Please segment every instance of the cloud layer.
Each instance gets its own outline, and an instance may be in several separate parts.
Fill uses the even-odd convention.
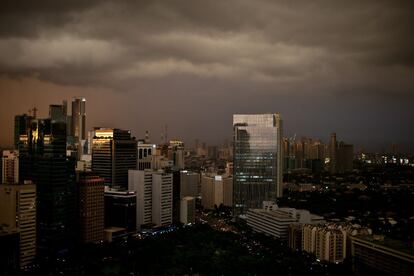
[[[392,105],[393,121],[405,117],[401,110],[408,101],[414,102],[414,37],[411,30],[414,25],[414,1],[276,1],[265,0],[189,1],[174,0],[164,1],[41,1],[5,1],[0,12],[0,74],[2,79],[33,76],[46,83],[75,87],[100,87],[139,98],[151,92],[156,96],[147,96],[153,101],[165,96],[176,97],[175,91],[189,91],[180,102],[185,102],[198,96],[213,97],[224,102],[222,116],[229,116],[229,110],[249,112],[284,111],[288,117],[307,117],[292,112],[286,105],[299,102],[305,104],[318,100],[320,108],[345,105],[351,110],[356,101],[367,104],[354,118],[361,118],[364,111],[372,113],[387,109],[387,103],[400,100],[401,104]],[[398,134],[413,137],[413,131],[400,126]],[[244,107],[246,98],[262,98],[251,102],[250,109]],[[327,121],[325,113],[315,110],[318,119]],[[285,105],[268,106],[266,102],[273,99]],[[178,113],[184,118],[190,115],[190,110]],[[330,129],[326,129],[324,134],[317,132],[311,134],[327,135]],[[160,103],[160,109],[166,109],[167,103]],[[305,119],[301,119],[299,125],[306,125]],[[362,125],[371,123],[363,119]],[[235,108],[225,108],[231,104]],[[200,107],[203,112],[209,111]]]

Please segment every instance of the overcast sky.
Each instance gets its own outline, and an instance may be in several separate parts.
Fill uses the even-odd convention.
[[[87,100],[87,127],[104,126],[131,129],[136,137],[142,137],[148,128],[154,142],[158,142],[163,125],[168,124],[169,138],[181,138],[191,144],[195,137],[210,143],[220,143],[232,135],[232,113],[281,113],[284,119],[285,135],[309,136],[327,141],[331,132],[336,132],[339,139],[370,150],[380,150],[395,142],[406,150],[414,151],[414,1],[284,1],[266,0],[178,1],[174,0],[156,1],[58,1],[54,0],[22,1],[2,1],[0,9],[0,146],[12,145],[14,115],[24,113],[34,106],[38,107],[40,116],[47,117],[48,105],[77,96],[84,96]]]

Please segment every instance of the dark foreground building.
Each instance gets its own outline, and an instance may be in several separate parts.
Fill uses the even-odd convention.
[[[75,160],[66,156],[66,123],[49,119],[32,119],[25,133],[19,136],[19,177],[20,181],[31,180],[36,185],[37,191],[37,238],[38,252],[44,255],[52,254],[67,249],[73,245],[74,235],[76,203],[75,196]]]

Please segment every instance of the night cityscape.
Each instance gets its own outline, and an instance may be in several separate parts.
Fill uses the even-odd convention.
[[[0,275],[379,275],[414,275],[414,34],[414,2],[410,1],[239,1],[123,1],[101,0],[81,1],[4,1],[0,10]]]

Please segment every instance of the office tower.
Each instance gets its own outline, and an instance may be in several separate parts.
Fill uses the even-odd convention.
[[[27,183],[23,185],[14,185],[4,184],[0,185],[0,223],[3,227],[3,230],[7,230],[9,232],[17,231],[20,235],[19,244],[19,259],[20,267],[23,268],[33,262],[36,254],[36,186],[27,181]]]
[[[86,132],[86,99],[84,98],[73,98],[72,103],[72,114],[71,118],[72,122],[72,130],[71,132],[76,141],[85,140]]]
[[[18,184],[19,182],[19,160],[18,156],[19,154],[17,150],[5,150],[3,151],[2,162],[2,183],[5,184]]]
[[[337,142],[337,138],[335,133],[331,134],[331,139],[329,147],[329,154],[330,160],[329,171],[331,174],[349,172],[347,171],[352,171],[353,167],[353,149],[354,151],[353,145],[347,144],[343,142]]]
[[[188,196],[193,197],[197,197],[199,194],[198,188],[199,188],[200,177],[199,173],[194,172],[186,170],[182,171],[180,171],[181,176],[180,179],[180,198],[182,198]]]
[[[153,169],[153,157],[156,153],[156,145],[154,144],[147,144],[143,141],[138,141],[138,170]]]
[[[147,228],[151,227],[152,221],[152,170],[128,170],[128,190],[136,193],[136,203],[137,201],[136,210],[136,228],[140,230],[143,225],[146,229]]]
[[[234,199],[234,214],[237,216],[241,214],[245,214],[248,208],[256,208],[261,207],[263,201],[267,200],[271,200],[282,196],[283,187],[282,182],[283,175],[282,172],[283,166],[282,161],[283,157],[282,138],[282,121],[279,114],[259,114],[257,115],[233,115],[234,147],[234,191],[233,195]]]
[[[337,171],[337,144],[336,133],[332,133],[331,136],[329,148],[329,155],[330,161],[329,170],[331,174],[335,174]]]
[[[127,232],[131,232],[136,230],[136,204],[137,204],[135,192],[125,191],[119,191],[111,189],[106,189],[104,195],[105,228],[113,227],[122,228]]]
[[[194,223],[195,221],[195,198],[193,197],[183,197],[180,202],[180,222],[184,224]]]
[[[353,153],[354,149],[353,145],[347,144],[346,144],[342,141],[338,143],[337,152],[337,171],[341,173],[348,172],[353,170]]]
[[[104,179],[91,172],[79,172],[78,189],[79,192],[78,197],[80,232],[80,240],[85,243],[103,241],[104,225]]]
[[[17,115],[15,116],[14,127],[14,148],[17,149],[18,149],[19,139],[20,139],[20,135],[24,135],[26,133],[27,129],[29,126],[30,122],[33,118],[32,116],[25,114],[21,115]]]
[[[167,155],[168,159],[172,160],[174,168],[179,169],[184,169],[185,165],[184,164],[184,144],[182,141],[176,140],[172,140],[169,144],[168,149],[168,153]]]
[[[66,122],[67,118],[67,102],[65,101],[63,101],[62,105],[50,105],[49,108],[49,118],[53,121],[55,121]]]
[[[74,155],[76,152],[76,156],[77,160],[80,160],[82,155],[85,154],[86,130],[86,98],[78,98],[74,97],[72,101],[72,114],[69,120],[70,120],[71,128],[70,135],[68,135],[68,148],[73,151]]]
[[[181,171],[177,170],[168,171],[173,174],[173,223],[180,223],[180,218],[181,210],[180,212],[181,204],[181,199],[188,196],[193,197],[197,197],[200,193],[199,189],[200,183],[200,175],[197,173],[185,170]]]
[[[172,170],[171,172],[173,176],[173,193],[172,197],[173,201],[173,223],[177,224],[178,223],[180,222],[180,218],[181,214],[180,210],[181,206],[181,201],[182,195],[181,197],[182,183],[181,178],[183,174],[180,170]]]
[[[101,128],[95,130],[95,135],[93,139],[92,158],[92,170],[105,179],[105,185],[115,188],[127,189],[128,185],[128,170],[135,170],[137,167],[137,142],[134,137],[131,137],[131,132],[128,130]]]
[[[228,206],[232,206],[233,178],[229,177],[220,175],[203,175],[201,179],[201,205],[206,209],[213,209],[221,205]]]
[[[214,160],[218,158],[218,147],[216,146],[208,146],[207,148],[208,158],[212,159]]]
[[[164,226],[172,224],[173,208],[173,174],[162,171],[158,171],[146,170],[142,171],[138,170],[129,170],[129,190],[136,192],[137,208],[136,213],[137,229],[143,228],[149,228],[153,226]]]
[[[46,254],[55,252],[73,246],[74,233],[73,228],[75,220],[75,209],[76,203],[74,195],[75,187],[75,160],[66,157],[66,124],[63,122],[52,121],[51,119],[32,119],[28,130],[25,135],[20,135],[19,150],[19,177],[20,181],[31,180],[35,183],[37,191],[37,217],[38,247],[40,251],[44,251]]]
[[[152,213],[153,223],[157,226],[166,226],[172,224],[172,174],[161,172],[154,172],[153,175],[153,181],[152,204]]]

